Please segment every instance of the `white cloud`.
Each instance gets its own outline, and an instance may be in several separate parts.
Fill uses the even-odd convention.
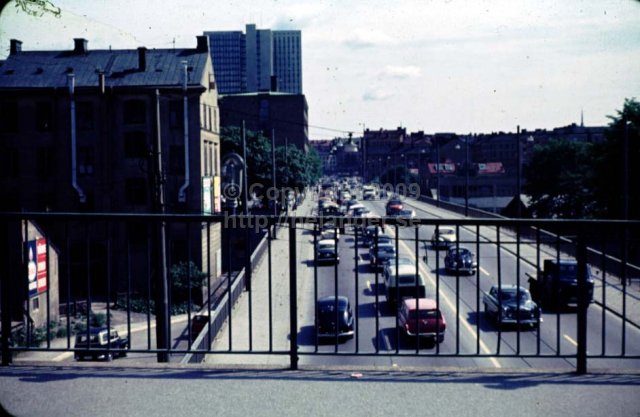
[[[365,101],[382,101],[387,100],[393,97],[393,93],[379,88],[373,89],[365,92],[362,98]]]
[[[366,29],[360,28],[353,31],[344,39],[343,43],[347,46],[353,49],[369,48],[379,46],[389,46],[397,43],[394,39],[382,32],[376,28],[368,28]]]
[[[382,76],[397,79],[417,78],[422,75],[420,67],[414,66],[386,66],[381,74]]]

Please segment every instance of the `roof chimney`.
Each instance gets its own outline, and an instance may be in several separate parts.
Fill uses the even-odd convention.
[[[74,38],[74,54],[86,54],[88,51],[88,42],[86,39],[82,38]]]
[[[145,47],[138,47],[138,70],[143,72],[146,71],[146,52],[147,48]]]
[[[14,55],[20,53],[22,50],[22,41],[14,39],[10,39],[10,55]]]
[[[197,36],[197,46],[196,51],[199,52],[205,52],[209,53],[209,37],[205,35],[200,35],[202,36]]]

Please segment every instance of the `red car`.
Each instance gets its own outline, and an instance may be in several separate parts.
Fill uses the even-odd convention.
[[[436,304],[435,300],[427,298],[414,298],[410,297],[403,300],[399,310],[399,315],[398,324],[407,337],[419,339],[428,339],[434,342],[441,343],[444,339],[446,327],[446,322]]]

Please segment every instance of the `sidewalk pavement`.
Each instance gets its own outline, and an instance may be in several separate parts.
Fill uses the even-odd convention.
[[[619,278],[607,273],[604,280],[602,271],[595,265],[591,265],[594,282],[594,302],[602,307],[618,316],[622,317],[624,309],[628,322],[635,326],[640,328],[640,280],[632,281],[625,286]],[[439,208],[427,203],[411,200],[408,205],[427,211],[439,217],[455,219],[465,219],[463,215]],[[514,231],[502,228],[500,234],[500,240],[503,248],[517,257],[515,246],[517,236]],[[520,247],[520,258],[532,267],[536,267],[537,257],[536,248],[532,245],[522,243]],[[498,237],[495,228],[482,226],[480,230],[480,237],[496,243]],[[556,249],[545,244],[540,244],[541,259],[556,257]],[[527,278],[522,271],[521,281],[522,285],[527,286]],[[476,230],[469,229],[473,234]],[[405,203],[409,202],[408,198]]]
[[[326,416],[347,415],[352,417],[425,415],[467,417],[488,416],[577,416],[586,417],[617,416],[637,417],[640,409],[640,374],[631,371],[596,373],[580,376],[570,372],[501,370],[496,372],[486,370],[434,369],[383,371],[363,368],[353,369],[309,369],[298,371],[235,367],[231,369],[181,365],[120,366],[95,364],[83,364],[72,366],[56,366],[41,364],[0,368],[0,402],[11,416],[150,416],[158,417],[223,415],[227,417],[257,415],[262,417],[279,416]]]

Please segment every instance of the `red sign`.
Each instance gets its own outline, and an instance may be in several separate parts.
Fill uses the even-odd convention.
[[[37,281],[37,292],[41,293],[47,290],[47,246],[45,238],[40,238],[36,240],[36,253],[37,271],[36,275]]]

